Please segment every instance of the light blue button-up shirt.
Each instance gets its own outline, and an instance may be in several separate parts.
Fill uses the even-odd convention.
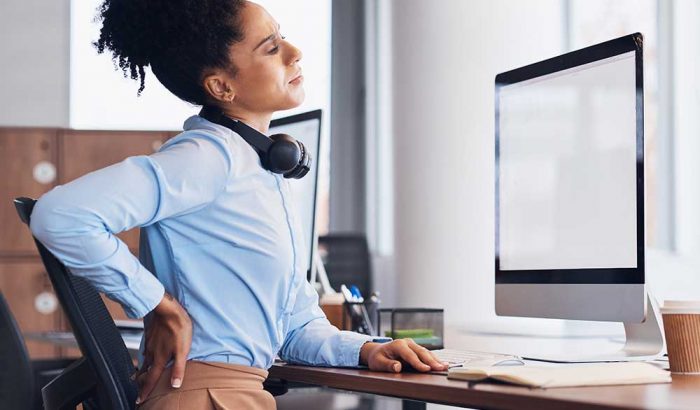
[[[165,290],[176,298],[190,314],[193,325],[193,338],[188,359],[224,362],[269,369],[277,353],[286,361],[307,364],[333,366],[358,366],[360,346],[371,338],[352,332],[340,331],[329,323],[319,306],[316,292],[306,279],[307,252],[299,217],[295,213],[288,180],[262,168],[258,154],[235,132],[194,115],[185,121],[183,133],[171,138],[153,155],[132,157],[53,189],[38,200],[31,217],[31,229],[34,235],[76,275],[82,276],[112,299],[120,302],[130,317],[141,318],[161,301]],[[115,233],[141,226],[140,259],[135,258]]]

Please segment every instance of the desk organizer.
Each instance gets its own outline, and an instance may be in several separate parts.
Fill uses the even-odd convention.
[[[394,339],[411,338],[418,344],[429,349],[440,349],[444,348],[444,309],[416,308],[383,308],[377,310],[377,325],[379,336],[390,337]]]
[[[367,300],[362,302],[355,302],[345,301],[343,304],[345,312],[342,318],[342,328],[347,329],[348,323],[345,321],[349,319],[350,330],[360,333],[373,336],[377,336],[377,325],[376,321],[379,302]]]

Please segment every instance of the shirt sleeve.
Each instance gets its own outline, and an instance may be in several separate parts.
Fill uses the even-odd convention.
[[[113,165],[85,175],[67,184],[55,187],[38,200],[32,213],[30,227],[34,236],[76,275],[84,278],[110,298],[120,303],[129,317],[142,318],[162,300],[164,288],[158,279],[144,267],[115,234],[139,226],[149,225],[166,218],[195,211],[211,203],[224,188],[231,168],[230,154],[225,142],[213,136],[199,135],[182,139],[149,156],[135,156]]]
[[[363,344],[369,341],[374,337],[348,331],[342,331],[330,324],[318,303],[318,295],[309,282],[305,280],[300,288],[290,320],[290,329],[279,354],[282,359],[290,363],[320,366],[347,367],[359,367],[359,353]]]

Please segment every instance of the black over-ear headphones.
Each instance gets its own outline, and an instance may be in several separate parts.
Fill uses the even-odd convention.
[[[269,137],[240,121],[229,118],[218,108],[210,106],[204,106],[198,115],[209,121],[226,127],[237,133],[259,153],[264,168],[274,173],[281,174],[286,178],[292,178],[299,179],[303,177],[309,172],[312,159],[303,144],[299,141],[286,134],[276,134]]]

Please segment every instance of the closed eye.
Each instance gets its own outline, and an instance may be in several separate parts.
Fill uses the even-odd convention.
[[[276,42],[275,45],[268,53],[271,54],[276,54],[279,50],[279,46]],[[287,38],[284,36],[280,35],[280,37],[283,41],[284,40]]]

